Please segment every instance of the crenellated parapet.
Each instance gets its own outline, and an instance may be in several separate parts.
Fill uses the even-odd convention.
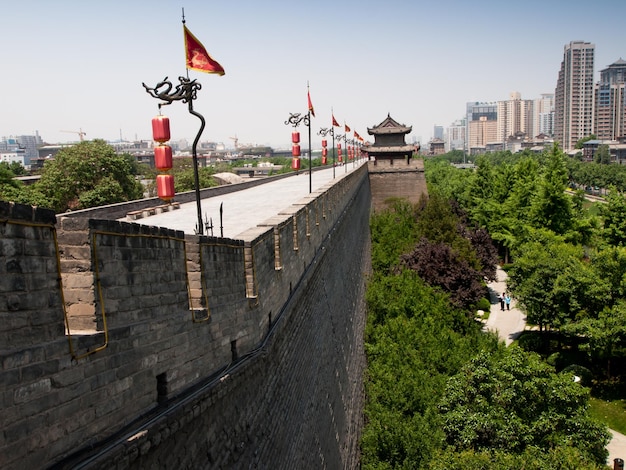
[[[56,216],[50,211],[0,201],[0,393],[2,438],[0,442],[0,468],[35,468],[72,458],[72,453],[88,447],[92,449],[116,435],[121,435],[142,419],[173,406],[191,389],[199,387],[209,378],[222,376],[223,390],[216,395],[222,397],[236,372],[231,368],[269,342],[271,335],[284,334],[280,358],[299,352],[289,346],[291,335],[283,324],[298,310],[287,306],[311,287],[326,289],[323,279],[312,276],[334,238],[358,196],[358,214],[359,228],[358,241],[365,237],[369,208],[369,184],[366,166],[328,184],[269,220],[241,234],[241,239],[189,235],[169,229],[90,217],[88,210],[79,217]],[[344,239],[341,246],[349,256],[356,247]],[[111,447],[108,451],[119,457],[126,451]],[[333,365],[331,375],[337,375],[342,366]],[[346,291],[357,292],[362,286],[349,286]],[[350,233],[344,225],[342,238]],[[320,327],[330,339],[330,330]],[[337,245],[332,253],[340,257]],[[346,407],[338,400],[338,409]]]

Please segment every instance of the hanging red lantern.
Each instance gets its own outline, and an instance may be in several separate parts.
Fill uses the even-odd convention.
[[[162,143],[166,142],[170,140],[170,131],[169,118],[165,116],[159,115],[152,119],[153,139],[157,142]]]
[[[155,162],[155,167],[160,171],[167,171],[173,167],[172,148],[168,145],[159,145],[154,148]]]
[[[298,145],[294,144],[292,147],[292,156],[295,157],[300,157],[301,154],[300,145]]]
[[[328,155],[328,151],[326,147],[325,147],[323,148],[322,149],[322,156],[326,156]]]
[[[342,153],[341,144],[337,144],[337,156],[338,162],[342,162]]]
[[[300,168],[300,158],[292,158],[292,162],[291,166],[292,170],[299,170]]]
[[[156,178],[157,193],[159,198],[165,201],[168,201],[173,198],[175,194],[174,185],[174,178],[172,175],[162,174],[158,174]]]
[[[327,156],[325,155],[323,155],[321,161],[322,165],[326,165],[327,163]],[[325,148],[324,150],[326,150]]]
[[[294,131],[293,133],[292,131],[292,143],[296,144],[300,142],[300,134],[298,131]]]
[[[322,147],[325,148],[327,147],[327,140],[325,139],[324,138],[321,142]]]

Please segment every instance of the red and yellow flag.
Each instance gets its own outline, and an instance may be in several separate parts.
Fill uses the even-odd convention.
[[[207,73],[213,73],[221,75],[225,74],[223,67],[209,55],[202,43],[183,25],[184,31],[184,37],[186,56],[186,68]]]
[[[335,127],[340,127],[340,125],[336,120],[333,114],[332,116],[331,114],[332,118],[332,126]]]
[[[346,124],[344,123],[345,132],[347,133],[351,131],[350,127]]]
[[[308,110],[313,117],[315,117],[315,114],[313,106],[311,100],[309,91],[307,90],[308,108]]]
[[[354,136],[357,140],[361,141],[362,139],[360,135],[358,134],[356,130],[354,132]]]

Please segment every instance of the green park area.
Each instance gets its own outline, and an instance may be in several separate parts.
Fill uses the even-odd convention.
[[[415,468],[426,469],[477,468],[492,469],[605,468],[610,429],[625,432],[626,369],[623,360],[626,343],[626,205],[626,173],[614,164],[586,162],[564,155],[556,145],[540,154],[499,152],[476,157],[474,170],[452,165],[464,156],[452,153],[425,161],[429,197],[414,205],[401,201],[389,201],[389,210],[378,212],[371,219],[373,272],[367,285],[368,319],[365,344],[367,360],[365,429],[362,436],[363,468]],[[496,265],[503,265],[508,275],[507,287],[527,316],[527,330],[509,348],[476,319],[476,310],[489,310],[487,283],[495,278]],[[605,187],[601,200],[588,201],[584,187]]]

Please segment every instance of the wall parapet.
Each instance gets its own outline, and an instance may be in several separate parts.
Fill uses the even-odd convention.
[[[56,216],[50,211],[0,202],[0,303],[1,345],[0,398],[3,408],[0,468],[34,468],[61,461],[81,447],[93,447],[158,409],[174,402],[177,397],[255,350],[266,340],[279,315],[318,258],[324,245],[368,177],[364,166],[304,198],[283,213],[246,232],[237,240],[203,236],[190,236],[178,231],[124,222],[72,216]],[[189,263],[200,267],[190,276]],[[277,253],[280,257],[281,270],[276,269]],[[36,224],[24,228],[22,221]]]

